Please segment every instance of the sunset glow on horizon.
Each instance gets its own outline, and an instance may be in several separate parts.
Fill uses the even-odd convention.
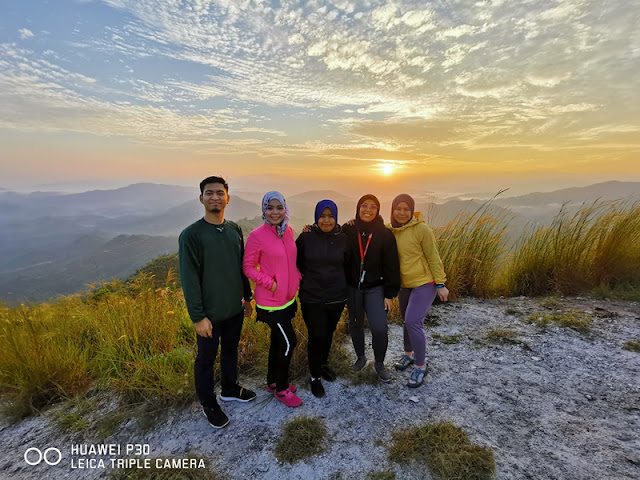
[[[216,169],[233,177],[266,174],[310,186],[335,180],[339,185],[376,182],[415,182],[424,177],[439,185],[460,183],[482,189],[515,181],[536,186],[585,184],[612,179],[640,181],[640,117],[638,6],[622,2],[603,5],[585,0],[534,2],[494,0],[431,2],[416,0],[331,1],[203,0],[80,0],[61,2],[8,0],[0,8],[0,187],[93,179],[187,183]]]

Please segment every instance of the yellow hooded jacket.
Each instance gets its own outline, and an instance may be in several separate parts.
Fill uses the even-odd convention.
[[[386,225],[393,233],[396,239],[400,263],[401,283],[402,288],[414,288],[429,283],[444,284],[446,280],[443,264],[438,252],[435,237],[432,230],[425,222],[423,215],[419,212],[415,212],[413,218],[406,224],[396,229],[390,224]]]

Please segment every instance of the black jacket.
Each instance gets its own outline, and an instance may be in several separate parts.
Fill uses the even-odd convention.
[[[347,246],[348,242],[347,237],[341,232],[340,227],[336,227],[332,232],[326,233],[314,225],[309,232],[301,233],[296,241],[297,253],[297,266],[302,275],[299,291],[300,302],[319,303],[332,303],[346,300],[347,290],[345,270],[348,260],[349,250]]]
[[[396,242],[394,235],[383,223],[382,219],[379,215],[373,221],[366,223],[357,221],[355,226],[344,225],[343,230],[349,240],[350,259],[347,269],[347,283],[356,289],[359,285],[360,269],[360,253],[358,236],[361,236],[363,252],[365,250],[369,234],[372,233],[371,241],[364,262],[365,278],[360,288],[370,288],[383,285],[385,298],[392,298],[397,297],[401,284],[399,260]]]

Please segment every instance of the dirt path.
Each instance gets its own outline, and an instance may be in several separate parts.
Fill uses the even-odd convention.
[[[449,419],[468,433],[471,442],[490,447],[495,453],[498,479],[640,479],[640,354],[622,349],[626,341],[640,338],[640,306],[637,302],[601,301],[579,297],[561,300],[561,304],[521,298],[486,300],[468,299],[434,308],[437,325],[429,328],[427,353],[431,369],[425,386],[411,391],[404,386],[408,373],[396,373],[392,385],[354,386],[343,380],[324,384],[328,395],[323,399],[314,399],[305,383],[300,385],[304,405],[293,411],[276,402],[255,380],[246,382],[260,392],[257,403],[224,405],[232,424],[220,432],[209,427],[195,403],[187,409],[175,410],[157,420],[156,428],[148,433],[140,433],[134,420],[124,423],[116,433],[102,442],[88,431],[72,434],[61,432],[47,416],[28,419],[16,425],[0,423],[3,447],[0,453],[0,478],[14,479],[104,478],[113,471],[108,468],[85,469],[71,468],[70,445],[81,443],[112,443],[125,448],[126,444],[141,443],[150,445],[150,457],[182,458],[191,453],[205,458],[207,466],[232,478],[291,479],[365,479],[368,472],[393,471],[398,478],[428,478],[428,473],[392,464],[386,458],[387,449],[375,441],[389,442],[392,430],[410,425]],[[295,465],[279,464],[271,453],[283,422],[297,415],[324,417],[330,434],[325,453]],[[551,313],[555,311],[578,310],[594,314],[594,328],[587,334],[551,325],[543,329],[520,321],[533,313]],[[58,447],[64,455],[57,466],[28,466],[22,456],[28,447]],[[506,345],[485,340],[486,334],[495,327],[517,331],[518,337]],[[388,365],[402,348],[402,327],[391,326]],[[444,338],[458,333],[460,343],[444,344]]]

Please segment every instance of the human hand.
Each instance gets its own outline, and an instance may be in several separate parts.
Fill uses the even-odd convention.
[[[244,301],[244,317],[250,317],[252,314],[253,309],[251,301]]]
[[[277,288],[277,282],[274,280],[273,284],[270,291],[275,292]]]
[[[440,300],[443,301],[448,301],[449,291],[445,285],[445,287],[439,288],[437,288],[437,294]]]
[[[307,233],[311,231],[311,225],[307,224],[303,227],[302,232],[303,233]]]
[[[393,300],[388,298],[384,298],[384,310],[388,312],[392,308],[393,304]]]
[[[212,325],[209,319],[206,317],[195,324],[195,327],[197,335],[207,338],[212,338]]]
[[[349,220],[344,224],[351,226],[355,225],[355,219],[353,218]]]

